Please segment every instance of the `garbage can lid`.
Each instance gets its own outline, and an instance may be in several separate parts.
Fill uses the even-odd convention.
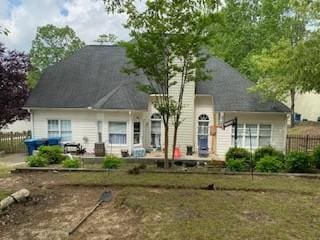
[[[37,139],[31,138],[29,139],[25,139],[24,142],[27,143],[33,142],[37,141]]]

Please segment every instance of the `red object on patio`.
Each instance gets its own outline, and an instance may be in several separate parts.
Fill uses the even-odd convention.
[[[177,159],[181,157],[181,153],[180,148],[176,147],[174,152],[174,156],[176,160]]]

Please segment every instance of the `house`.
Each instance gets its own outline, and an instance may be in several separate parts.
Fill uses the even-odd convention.
[[[320,122],[320,94],[318,94],[314,92],[307,92],[305,93],[297,93],[295,97],[295,120],[296,122],[305,121],[316,121]],[[287,101],[287,106],[290,107],[291,103],[289,97]]]
[[[142,74],[137,76],[124,74],[122,70],[128,61],[124,49],[118,46],[87,46],[64,60],[50,67],[46,70],[37,86],[32,92],[25,106],[31,113],[32,131],[34,137],[40,137],[61,136],[63,141],[80,143],[91,152],[96,142],[105,142],[107,152],[119,153],[121,149],[127,149],[130,153],[134,147],[161,149],[164,143],[163,125],[160,116],[152,105],[152,97],[137,90],[136,86],[137,82],[147,82],[146,77]],[[238,121],[238,146],[250,148],[249,128],[251,132],[251,143],[253,148],[270,144],[280,150],[284,150],[286,143],[288,107],[279,102],[262,102],[257,94],[249,94],[247,90],[253,84],[232,67],[212,56],[208,61],[206,66],[213,76],[212,80],[195,83],[191,82],[186,86],[183,100],[184,106],[182,117],[183,121],[178,132],[177,146],[185,153],[187,146],[192,146],[194,151],[202,147],[207,147],[218,159],[223,159],[226,152],[233,144],[234,129],[230,127],[224,129],[220,128],[222,122],[237,117]],[[176,98],[178,86],[174,86],[169,92]],[[173,130],[169,133],[172,140]]]

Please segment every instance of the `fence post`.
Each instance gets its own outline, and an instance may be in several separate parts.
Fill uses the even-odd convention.
[[[308,152],[308,147],[309,139],[309,135],[307,135],[306,138],[305,151],[306,152]]]
[[[13,146],[14,145],[13,140],[13,133],[11,130],[10,135],[10,152],[12,153],[14,151]]]

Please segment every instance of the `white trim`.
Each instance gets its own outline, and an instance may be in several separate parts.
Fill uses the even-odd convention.
[[[131,112],[148,112],[148,109],[138,109],[134,110],[130,109],[94,109],[89,107],[87,108],[52,108],[34,107],[24,107],[21,109],[32,110],[36,110],[55,111],[59,110],[66,111],[72,110],[73,112],[74,110],[81,111],[92,111],[97,112],[101,111],[102,112]]]
[[[280,114],[278,115],[284,114],[286,115],[291,112],[258,112],[242,111],[214,111],[217,113],[222,113],[220,112],[229,113],[233,113],[248,114]]]

